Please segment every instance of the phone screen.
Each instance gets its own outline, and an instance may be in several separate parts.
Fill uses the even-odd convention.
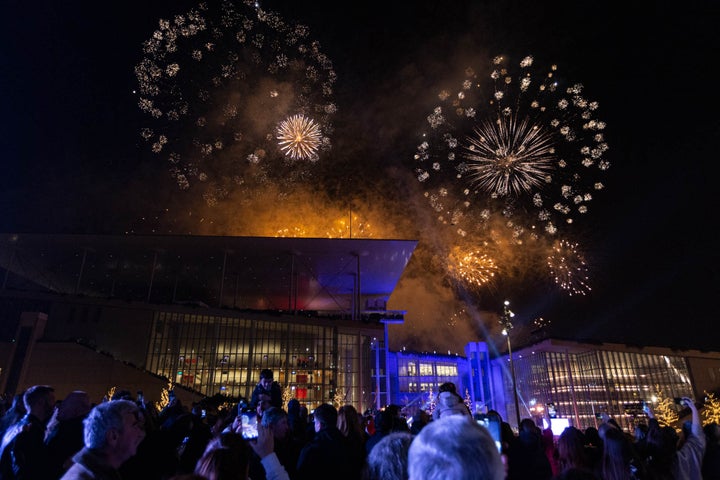
[[[501,432],[501,428],[499,419],[493,416],[489,416],[484,414],[475,414],[474,417],[477,423],[487,429],[495,442],[495,443],[499,453],[502,449]]]
[[[241,424],[242,435],[245,439],[249,440],[258,439],[258,432],[257,415],[250,413],[243,413],[241,416],[242,426]]]

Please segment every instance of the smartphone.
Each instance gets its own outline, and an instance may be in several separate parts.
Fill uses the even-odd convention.
[[[674,403],[678,405],[683,406],[684,404],[682,397],[675,397],[674,399]]]
[[[485,414],[474,414],[473,416],[477,423],[487,429],[495,442],[497,448],[500,453],[502,449],[501,430],[500,420],[496,417],[492,415],[489,416]]]
[[[603,414],[599,412],[595,414],[596,419],[601,420],[603,419]]]
[[[241,425],[242,437],[247,440],[256,440],[258,437],[258,428],[257,415],[249,412],[241,414]]]

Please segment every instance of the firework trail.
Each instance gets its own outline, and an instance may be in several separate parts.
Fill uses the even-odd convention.
[[[466,77],[456,94],[444,89],[438,96],[440,101],[427,118],[429,128],[415,154],[417,179],[425,186],[425,195],[443,223],[451,225],[462,235],[472,235],[483,230],[494,217],[501,215],[517,237],[546,235],[555,236],[559,229],[571,224],[581,215],[586,213],[596,191],[605,187],[598,178],[611,165],[602,157],[608,148],[604,135],[605,123],[597,118],[598,103],[584,98],[582,84],[563,85],[556,77],[556,65],[545,74],[535,67],[533,57],[527,56],[512,72],[504,57],[494,57],[488,73],[480,75],[468,68]]]
[[[222,1],[200,4],[186,13],[159,22],[159,27],[143,45],[144,58],[134,67],[139,87],[139,106],[149,123],[140,133],[151,150],[167,163],[171,174],[183,190],[199,186],[207,205],[214,205],[234,191],[266,185],[270,182],[290,187],[295,183],[307,180],[312,174],[312,164],[331,148],[332,118],[337,109],[332,100],[333,88],[336,77],[332,63],[311,38],[307,26],[288,24],[275,13],[264,10],[251,1],[237,2]],[[294,122],[304,118],[303,129],[304,141],[290,146],[277,142],[279,132],[284,131],[283,122]],[[308,158],[314,162],[295,162],[301,158]]]

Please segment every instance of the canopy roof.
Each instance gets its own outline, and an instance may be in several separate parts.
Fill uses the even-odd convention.
[[[386,302],[400,278],[417,244],[414,240],[285,238],[211,236],[129,235],[0,234],[0,278],[2,289],[50,292],[165,304],[193,304],[202,306],[260,310],[317,311],[335,311],[357,313],[363,310],[384,310]]]

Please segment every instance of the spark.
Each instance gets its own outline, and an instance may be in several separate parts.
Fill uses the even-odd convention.
[[[321,131],[320,126],[311,119],[301,115],[294,115],[280,123],[277,129],[277,137],[280,148],[286,156],[294,160],[301,159],[317,159],[317,150],[321,143]]]
[[[336,76],[331,61],[318,42],[312,39],[308,27],[286,21],[278,14],[260,7],[254,0],[221,0],[217,2],[201,2],[185,13],[159,22],[159,26],[142,45],[143,57],[135,67],[139,107],[147,123],[141,130],[142,139],[163,163],[169,164],[170,174],[182,190],[198,192],[211,207],[237,193],[249,197],[255,188],[266,188],[271,184],[282,187],[283,193],[293,190],[313,173],[314,162],[289,162],[276,143],[278,121],[296,112],[313,112],[313,123],[323,135],[321,139],[306,141],[304,149],[287,149],[293,155],[309,155],[317,161],[319,153],[331,150],[332,118],[338,109],[332,98]]]
[[[584,257],[578,250],[578,244],[563,240],[557,240],[553,246],[552,253],[548,256],[547,263],[552,277],[557,285],[571,296],[575,294],[580,295],[585,295],[591,291],[591,287],[588,284],[587,266]]]
[[[493,259],[488,255],[477,250],[471,251],[465,251],[456,245],[453,249],[448,258],[448,270],[450,274],[470,287],[475,288],[482,287],[493,279],[498,269]]]
[[[555,64],[544,70],[530,55],[513,65],[504,57],[494,57],[485,73],[469,67],[455,93],[445,89],[437,97],[439,101],[425,118],[426,124],[414,156],[415,176],[425,189],[425,196],[444,224],[451,223],[458,233],[469,238],[488,229],[488,219],[504,216],[508,226],[527,237],[547,236],[554,239],[588,212],[590,203],[605,185],[595,177],[605,173],[611,164],[604,156],[609,148],[604,135],[606,123],[598,118],[599,104],[586,98],[582,83],[564,83]]]
[[[518,122],[514,115],[499,117],[496,122],[484,121],[474,128],[474,136],[468,137],[469,144],[465,158],[470,161],[468,165],[469,179],[473,184],[489,193],[502,197],[509,195],[519,196],[532,191],[551,181],[550,173],[553,167],[554,150],[551,138],[540,125],[532,124],[528,117]]]

